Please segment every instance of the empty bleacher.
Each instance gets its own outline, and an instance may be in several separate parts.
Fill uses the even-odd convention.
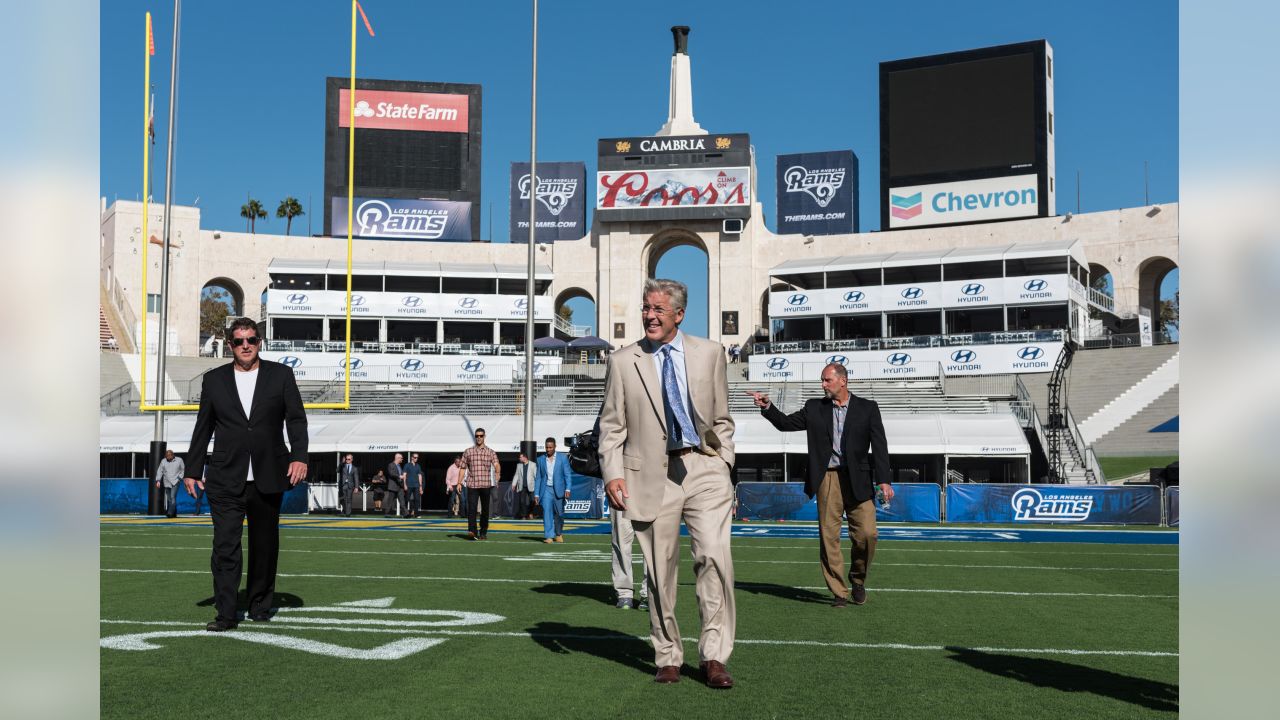
[[[1150,429],[1178,415],[1178,382],[1176,376],[1176,365],[1179,346],[1175,344],[1146,347],[1092,350],[1076,352],[1065,385],[1065,401],[1079,425],[1085,441],[1093,444],[1095,452],[1100,456],[1160,455],[1177,453],[1178,433],[1151,433]],[[1097,414],[1162,367],[1166,369],[1154,379],[1161,381],[1160,387],[1144,394],[1132,407],[1122,408],[1122,417],[1113,417],[1106,423],[1090,422]],[[1047,407],[1049,373],[1021,375],[1031,399],[1043,415]],[[1172,387],[1168,387],[1169,373],[1173,370]],[[1091,424],[1097,432],[1090,432]]]

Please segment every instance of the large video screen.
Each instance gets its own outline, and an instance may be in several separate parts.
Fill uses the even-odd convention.
[[[882,101],[887,104],[888,175],[891,179],[948,172],[1027,167],[1036,161],[1036,75],[1034,53],[1029,52],[1008,56],[885,72]]]

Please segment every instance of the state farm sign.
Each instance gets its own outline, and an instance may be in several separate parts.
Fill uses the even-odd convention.
[[[468,96],[463,94],[448,94],[366,90],[357,88],[355,109],[356,127],[363,128],[466,133],[468,129]],[[350,127],[350,100],[349,89],[339,89],[339,126]]]

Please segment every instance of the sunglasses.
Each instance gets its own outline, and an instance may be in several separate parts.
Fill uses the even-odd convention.
[[[483,439],[485,436],[486,435],[482,433],[474,435],[476,436],[474,437],[478,439]]]
[[[232,338],[230,341],[231,346],[237,348],[241,346],[246,342],[253,346],[257,346],[261,342],[261,338],[257,336],[251,336],[244,338]]]

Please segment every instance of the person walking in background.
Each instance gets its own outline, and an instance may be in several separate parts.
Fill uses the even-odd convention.
[[[549,436],[545,441],[545,454],[537,459],[536,481],[543,511],[544,531],[544,543],[558,542],[563,543],[563,520],[565,502],[570,496],[568,465],[566,460],[558,459],[556,452],[556,440]]]
[[[195,490],[194,501],[195,507],[194,514],[198,516],[202,514],[202,508],[204,504],[205,494],[202,482],[195,485]],[[202,481],[207,482],[207,469],[206,472],[202,477]]]
[[[632,523],[619,512],[610,510],[611,529],[612,582],[616,592],[616,607],[620,609],[629,609],[633,607],[634,590],[633,557],[633,548],[635,533]],[[648,594],[649,576],[646,568],[644,570],[639,595],[639,603],[634,605],[638,609],[648,609]]]
[[[678,328],[684,318],[688,287],[674,280],[646,280],[640,314],[646,338],[612,354],[607,371],[605,397],[600,416],[599,454],[610,505],[633,524],[649,576],[651,640],[658,669],[653,680],[659,683],[678,683],[683,659],[683,644],[675,612],[682,519],[690,536],[696,579],[695,589],[702,626],[698,647],[701,673],[708,687],[727,690],[735,684],[726,666],[733,649],[736,626],[733,563],[730,548],[733,490],[729,471],[735,459],[733,436],[735,424],[729,411],[726,358],[718,342],[686,335]]]
[[[468,532],[468,540],[487,540],[492,487],[496,484],[496,479],[500,474],[500,465],[496,452],[485,445],[486,431],[482,428],[477,428],[474,432],[475,444],[464,452],[462,457],[465,468],[464,484],[467,492]]]
[[[213,522],[213,548],[211,560],[216,618],[205,626],[208,631],[219,632],[234,629],[238,623],[236,602],[242,571],[241,539],[246,516],[249,524],[248,618],[262,622],[271,620],[279,549],[279,515],[284,493],[308,476],[308,443],[307,418],[292,368],[258,358],[261,340],[256,321],[241,316],[226,330],[234,355],[233,362],[209,371],[203,375],[199,408],[190,442],[189,463],[183,480],[191,496],[208,467],[206,490]],[[216,443],[211,455],[207,449],[211,440]]]
[[[176,491],[184,476],[185,470],[185,465],[182,459],[176,456],[172,450],[166,449],[164,457],[157,466],[156,481],[156,487],[164,489],[164,502],[166,515],[171,518],[176,517]]]
[[[423,472],[419,462],[419,457],[418,453],[412,453],[410,460],[404,467],[404,483],[406,487],[407,509],[406,516],[416,518],[420,516],[421,502],[423,494]]]
[[[373,490],[374,500],[374,512],[382,510],[386,492],[387,483],[384,470],[379,469],[371,479],[371,486]]]
[[[386,471],[386,494],[383,505],[384,517],[395,516],[407,512],[405,505],[405,487],[403,483],[403,457],[402,453],[396,453],[392,462],[388,464]]]
[[[465,501],[463,497],[464,486],[462,484],[462,479],[465,472],[462,457],[458,456],[449,466],[445,475],[446,495],[448,515],[452,517],[459,517],[465,506]]]
[[[520,519],[531,519],[537,485],[535,467],[524,453],[520,453],[518,463],[512,482],[513,501],[513,517]]]
[[[893,498],[886,437],[878,404],[872,400],[853,396],[848,390],[847,369],[839,363],[831,363],[823,369],[821,377],[823,397],[807,400],[803,408],[786,416],[762,392],[749,392],[764,417],[781,432],[807,430],[808,456],[805,491],[809,497],[817,496],[820,537],[820,562],[825,582],[834,596],[833,607],[845,607],[850,599],[856,606],[866,603],[866,579],[875,551],[878,535],[876,523],[871,463],[875,464],[874,476],[887,501]],[[847,516],[852,546],[849,586],[845,584],[841,539],[842,519]]]
[[[359,467],[353,463],[353,454],[347,453],[344,457],[338,473],[339,487],[339,509],[344,516],[349,517],[352,512],[354,489],[358,483]]]

